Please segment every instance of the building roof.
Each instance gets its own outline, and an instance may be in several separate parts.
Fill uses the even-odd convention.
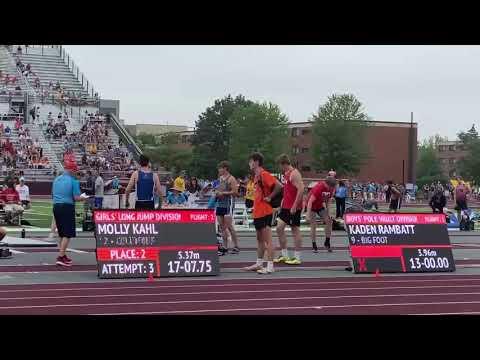
[[[397,127],[410,127],[412,124],[414,128],[417,128],[418,123],[414,122],[412,123],[408,122],[404,122],[382,121],[367,121],[370,127],[371,126]],[[309,127],[314,123],[310,121],[306,121],[308,122],[290,122],[288,125],[289,128],[294,128]]]

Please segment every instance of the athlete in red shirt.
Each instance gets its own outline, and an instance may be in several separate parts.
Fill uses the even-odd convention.
[[[318,253],[318,249],[316,243],[316,220],[311,211],[315,212],[325,220],[325,231],[326,239],[324,245],[328,252],[331,252],[330,238],[332,229],[332,220],[329,214],[329,204],[335,192],[336,181],[334,177],[328,176],[325,181],[318,182],[310,192],[307,204],[307,210],[306,219],[310,222],[311,232],[310,231],[311,236],[313,251]]]
[[[280,213],[278,217],[276,229],[281,249],[281,255],[273,261],[277,263],[282,262],[291,265],[301,265],[301,255],[302,239],[300,229],[300,221],[302,210],[302,205],[304,186],[300,172],[292,166],[289,157],[285,154],[281,154],[277,160],[284,176],[285,180],[283,190],[283,198]],[[289,259],[287,245],[287,240],[285,232],[285,228],[287,224],[290,226],[294,238],[295,250],[294,257]]]

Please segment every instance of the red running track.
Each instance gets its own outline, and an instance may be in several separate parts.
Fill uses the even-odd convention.
[[[23,314],[103,314],[108,315],[147,314],[183,314],[187,315],[200,314],[239,314],[269,315],[276,314],[344,315],[365,314],[453,314],[480,313],[480,275],[415,275],[401,276],[330,278],[270,278],[248,279],[183,280],[143,282],[131,281],[92,283],[28,285],[0,285],[0,315]]]
[[[48,265],[0,265],[0,273],[14,273],[37,272],[98,272],[98,266],[93,264],[89,265],[83,264],[75,264],[70,267],[63,267],[52,264]],[[275,267],[284,268],[289,268],[293,269],[298,268],[322,268],[345,267],[350,266],[351,262],[348,260],[322,260],[318,261],[305,261],[300,265],[288,265],[283,263],[275,264]],[[225,262],[220,264],[220,269],[236,269],[241,270],[242,268],[253,264],[253,261],[241,261],[239,262]],[[480,259],[459,259],[455,261],[456,266],[465,267],[480,267]]]

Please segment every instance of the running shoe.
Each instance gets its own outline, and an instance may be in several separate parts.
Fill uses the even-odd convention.
[[[65,256],[59,257],[61,256],[59,256],[56,261],[56,265],[68,267],[72,266],[71,265],[71,263],[69,263],[69,262],[65,260]]]
[[[12,257],[12,255],[11,251],[7,248],[3,248],[1,249],[0,250],[0,258],[4,259],[8,259]]]
[[[331,245],[330,246],[330,241],[325,241],[324,245],[325,249],[329,252],[332,252]]]
[[[223,256],[228,254],[228,249],[224,248],[219,248],[218,252],[216,253],[220,256]]]
[[[253,264],[253,265],[246,267],[243,268],[243,270],[248,271],[257,271],[263,269],[263,266],[261,265]]]
[[[313,250],[314,253],[318,253],[318,248],[316,242],[312,242],[312,246]]]
[[[280,256],[274,259],[273,262],[276,263],[283,263],[281,262],[286,263],[289,259],[290,258],[281,255]]]
[[[65,255],[64,258],[63,256],[65,262],[71,264],[73,263],[73,260]]]
[[[257,273],[261,275],[271,274],[275,271],[273,270],[270,271],[266,268],[262,267],[262,268],[257,270]]]
[[[239,254],[240,250],[238,247],[235,247],[230,250],[230,254]]]
[[[352,267],[348,266],[350,267],[346,267],[345,270],[346,271],[352,271],[353,270]]]
[[[286,261],[285,260],[285,264],[292,265],[299,265],[301,264],[301,260],[296,258],[292,258],[290,259]]]

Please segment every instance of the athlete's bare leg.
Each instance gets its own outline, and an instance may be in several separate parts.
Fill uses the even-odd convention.
[[[292,226],[291,229],[294,240],[295,250],[296,251],[300,252],[302,248],[302,236],[301,234],[300,227],[294,226]]]
[[[231,216],[225,216],[224,219],[224,228],[231,236],[234,247],[239,247],[238,242],[238,237],[235,229],[233,224],[233,220]]]
[[[287,249],[287,240],[285,231],[286,225],[287,224],[280,219],[278,219],[277,222],[276,230],[279,241],[280,248],[283,250],[283,249]]]

